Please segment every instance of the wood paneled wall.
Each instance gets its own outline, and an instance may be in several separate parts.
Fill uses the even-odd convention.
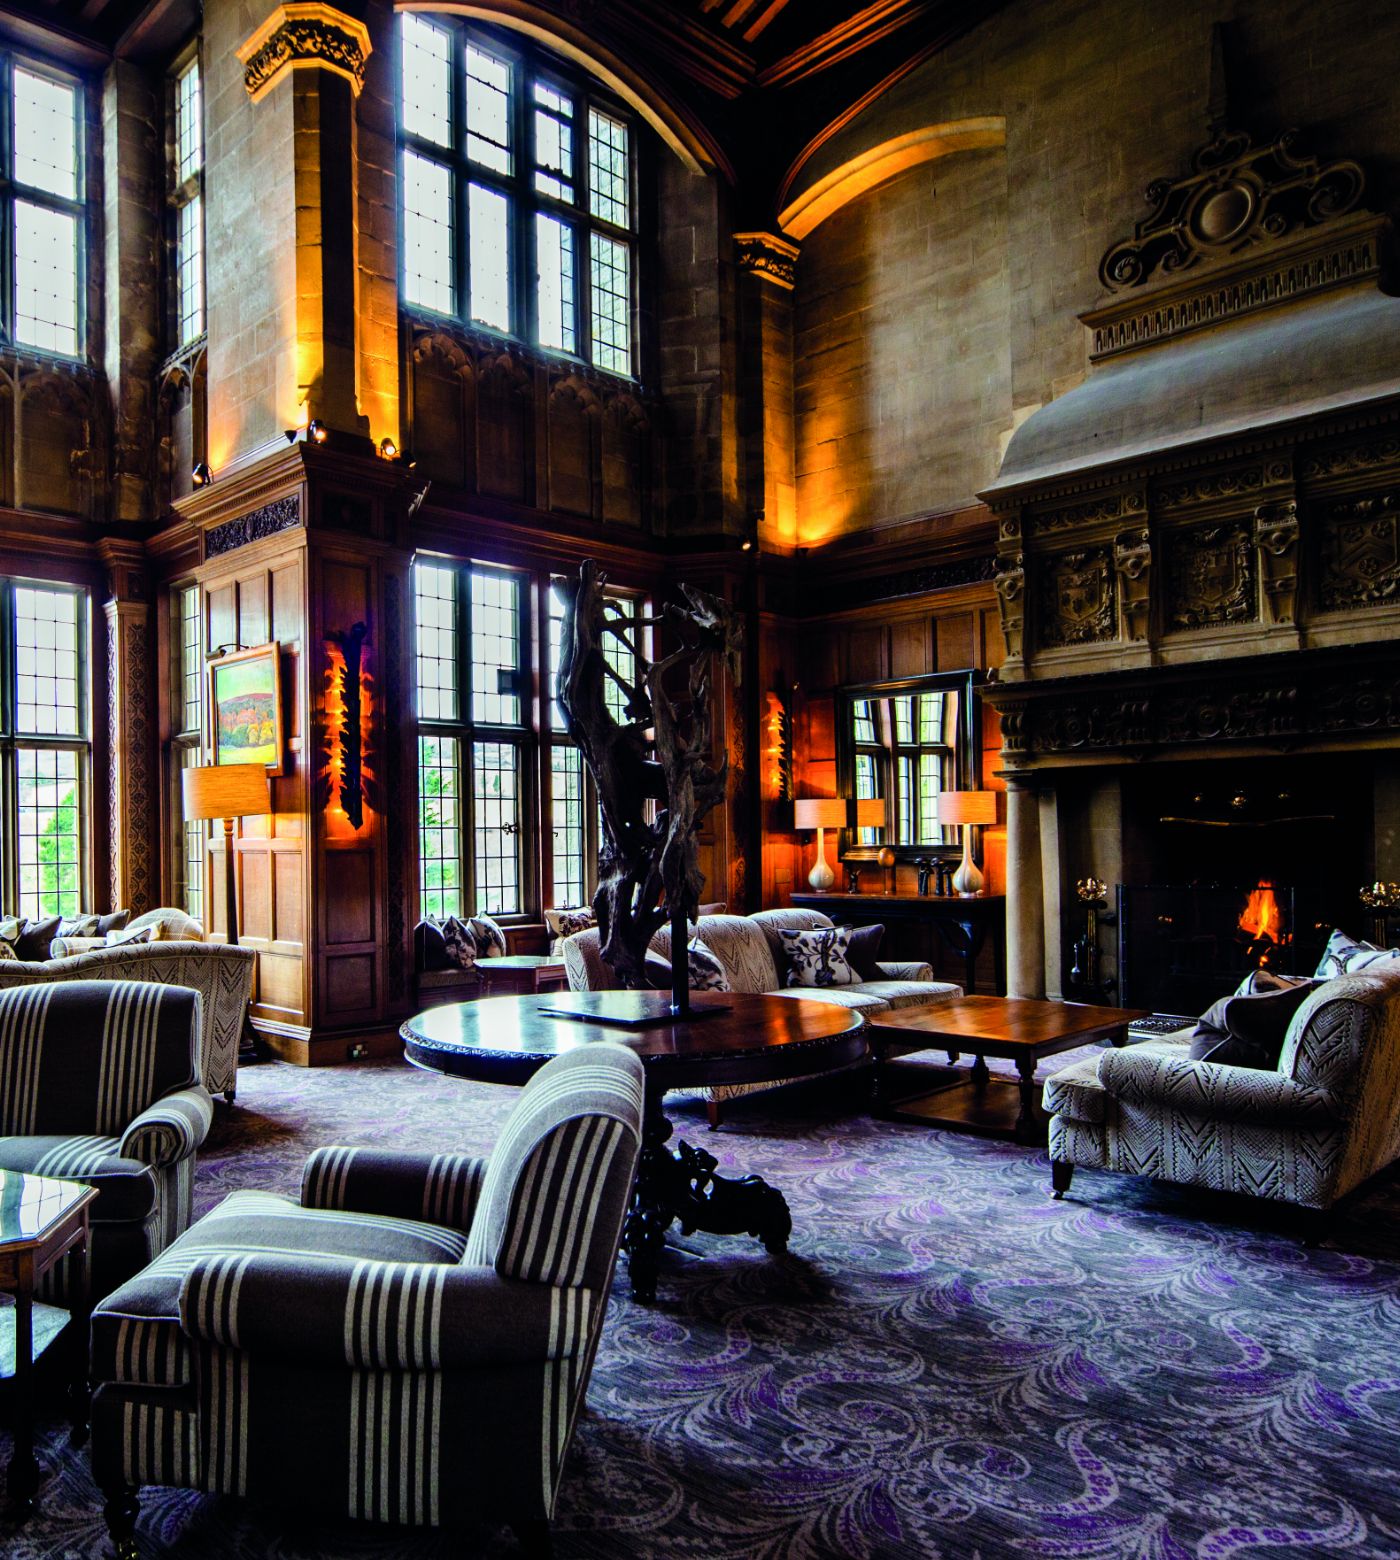
[[[303,670],[306,588],[306,534],[295,529],[206,563],[200,575],[203,592],[205,653],[278,641],[280,648],[283,718],[287,738],[283,774],[271,780],[273,814],[239,821],[235,831],[235,853],[241,909],[240,940],[259,950],[258,973],[252,1013],[262,1024],[279,1032],[301,1032],[310,1022],[306,943],[309,884],[306,809],[309,785],[306,744],[307,714]],[[222,937],[227,934],[222,833],[216,828],[205,901],[208,929]]]

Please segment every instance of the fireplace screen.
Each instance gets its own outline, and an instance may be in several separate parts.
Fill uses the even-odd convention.
[[[1294,888],[1263,881],[1252,886],[1118,886],[1118,967],[1124,1005],[1167,1013],[1197,1015],[1218,998],[1234,990],[1247,973],[1261,966],[1282,974],[1294,974],[1295,944]]]

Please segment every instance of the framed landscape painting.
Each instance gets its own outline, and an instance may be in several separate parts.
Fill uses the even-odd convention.
[[[233,652],[209,663],[213,764],[263,763],[270,774],[281,774],[284,752],[278,645],[275,641],[253,648]]]

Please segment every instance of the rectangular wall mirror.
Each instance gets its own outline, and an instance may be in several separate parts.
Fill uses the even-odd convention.
[[[840,856],[856,860],[871,859],[888,843],[901,857],[961,853],[959,828],[938,823],[938,792],[980,788],[980,751],[976,736],[976,689],[981,673],[962,671],[895,681],[842,687],[837,698],[837,772],[840,795],[859,800],[878,799],[884,803],[885,825],[842,832]]]

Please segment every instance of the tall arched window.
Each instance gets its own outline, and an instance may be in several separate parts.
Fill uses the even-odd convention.
[[[608,372],[631,376],[636,371],[636,125],[599,85],[571,71],[555,57],[496,32],[442,17],[407,12],[400,17],[401,72],[400,129],[401,286],[404,303],[580,359]]]

